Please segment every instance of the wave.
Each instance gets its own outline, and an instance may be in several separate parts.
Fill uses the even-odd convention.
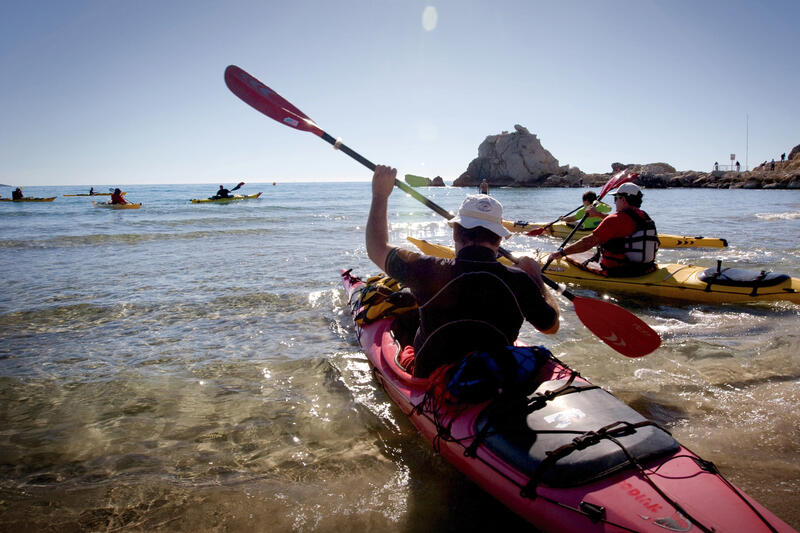
[[[755,217],[762,220],[792,220],[800,218],[800,212],[787,212],[785,213],[756,213]]]
[[[209,238],[239,236],[249,237],[258,236],[265,236],[275,233],[275,228],[256,228],[236,229],[224,228],[213,230],[203,230],[187,232],[135,233],[113,234],[69,235],[32,240],[18,240],[12,239],[0,240],[0,249],[21,248],[31,249],[56,248],[65,248],[87,246],[100,246],[112,244],[135,244],[144,242],[174,240],[189,240]]]

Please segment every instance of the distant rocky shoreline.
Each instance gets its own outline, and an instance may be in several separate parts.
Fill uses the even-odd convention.
[[[733,188],[756,189],[800,189],[800,145],[793,147],[785,161],[774,161],[774,171],[770,162],[749,171],[678,171],[668,163],[630,164],[612,163],[610,173],[589,174],[569,165],[562,166],[541,144],[537,137],[522,126],[515,124],[515,131],[488,136],[479,146],[478,157],[471,162],[466,171],[453,182],[454,186],[476,187],[484,178],[493,187],[505,186],[518,187],[595,187],[604,185],[613,173],[625,169],[638,173],[637,183],[648,188]]]

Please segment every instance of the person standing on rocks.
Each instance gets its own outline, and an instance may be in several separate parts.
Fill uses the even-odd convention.
[[[718,162],[715,162],[714,165],[714,171],[718,171],[719,170],[719,166]]]
[[[735,163],[737,173],[741,172],[740,171],[740,165],[739,161],[736,161],[736,165]]]
[[[787,154],[783,153],[781,155],[781,162],[784,162],[785,160],[786,155]]]
[[[770,171],[774,171],[775,169],[775,161],[776,160],[772,159],[770,165]]]

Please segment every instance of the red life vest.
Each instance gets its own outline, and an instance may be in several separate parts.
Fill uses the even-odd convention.
[[[654,221],[644,211],[630,207],[619,212],[629,218],[635,223],[635,230],[630,236],[613,238],[599,246],[601,255],[600,262],[604,270],[613,275],[618,273],[632,275],[640,272],[644,273],[655,268],[655,259],[660,243]]]

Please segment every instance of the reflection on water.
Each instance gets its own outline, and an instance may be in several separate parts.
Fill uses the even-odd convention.
[[[375,272],[364,253],[363,234],[369,184],[270,186],[260,200],[227,206],[188,205],[188,198],[206,195],[204,186],[129,188],[146,205],[136,212],[97,212],[79,198],[58,198],[54,209],[23,205],[0,211],[0,269],[8,275],[0,299],[0,531],[415,531],[529,530],[525,524],[440,459],[380,390],[356,342],[337,275],[343,266],[364,275]],[[523,330],[523,342],[548,345],[558,357],[671,431],[687,446],[716,463],[726,476],[795,527],[800,527],[800,394],[800,340],[797,305],[777,304],[746,306],[672,305],[631,297],[616,301],[649,322],[664,338],[662,349],[642,359],[626,359],[595,339],[562,300],[562,329],[547,339],[531,329]],[[663,251],[665,260],[712,265],[718,255],[741,266],[768,265],[796,274],[800,249],[785,233],[799,230],[800,192],[781,191],[763,202],[731,200],[729,191],[650,191],[664,201],[648,209],[666,232],[680,233],[677,212],[698,232],[731,239],[729,251]],[[575,190],[497,190],[512,219],[550,219],[570,209]],[[392,240],[399,243],[408,235],[446,240],[447,225],[402,194],[391,196]],[[449,188],[429,192],[447,209],[456,208],[465,191]],[[514,250],[555,247],[551,240],[514,238],[506,243]],[[686,212],[686,197],[707,203],[707,217]],[[722,214],[731,202],[742,206],[747,226]]]

